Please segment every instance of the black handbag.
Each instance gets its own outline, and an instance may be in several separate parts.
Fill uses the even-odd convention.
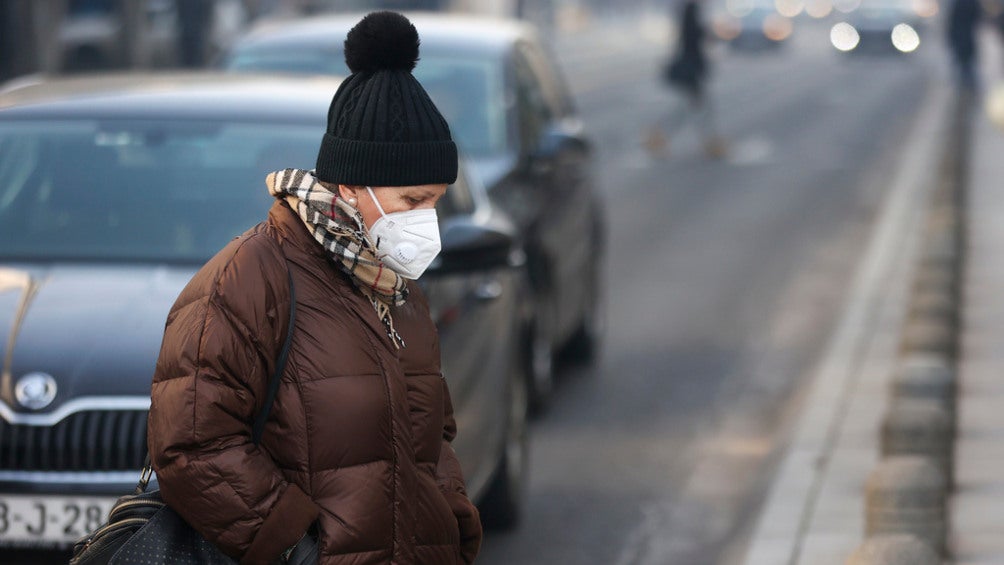
[[[679,56],[675,56],[667,61],[663,69],[663,78],[666,83],[673,86],[680,86],[688,84],[692,82],[694,78],[689,64],[685,59]]]
[[[663,64],[662,73],[663,80],[671,87],[679,89],[696,89],[698,86],[704,72],[704,67],[700,60],[686,56],[681,53],[677,53]]]
[[[162,500],[159,489],[146,491],[153,474],[150,457],[148,453],[135,493],[120,497],[110,511],[108,521],[92,533],[79,540],[74,546],[70,565],[121,565],[141,563],[146,564],[197,565],[236,565],[236,561],[225,554],[200,534]],[[259,443],[286,364],[294,326],[296,301],[292,275],[288,272],[291,301],[286,337],[278,358],[261,412],[256,416],[251,437],[255,445]],[[301,544],[310,547],[302,542],[297,545],[294,555],[302,554]],[[312,548],[316,557],[316,542]]]

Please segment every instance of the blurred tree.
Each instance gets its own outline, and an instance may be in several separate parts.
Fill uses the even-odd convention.
[[[58,33],[52,33],[52,29],[58,29],[65,13],[66,0],[1,0],[0,5],[0,80],[37,72],[54,72],[59,66]]]
[[[26,49],[22,48],[31,40],[23,23],[30,20],[26,15],[30,8],[31,1],[25,0],[9,0],[0,4],[0,81],[32,71],[36,66],[36,54],[33,49]]]
[[[185,67],[200,67],[205,65],[207,56],[207,46],[209,33],[213,26],[214,8],[214,0],[176,0],[178,19],[178,52],[181,65]]]
[[[124,59],[124,63],[127,68],[142,68],[148,66],[150,56],[146,41],[144,41],[144,33],[146,26],[147,0],[117,0],[117,7],[121,23],[121,31],[120,42]]]
[[[956,73],[956,80],[959,87],[966,90],[975,90],[978,86],[978,78],[976,72],[976,64],[978,53],[976,39],[976,28],[982,18],[982,10],[977,0],[952,0],[949,9],[946,28],[948,44],[951,51]]]

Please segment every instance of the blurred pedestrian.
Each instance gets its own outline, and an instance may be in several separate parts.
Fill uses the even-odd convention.
[[[947,38],[955,70],[956,82],[961,89],[972,92],[978,89],[979,81],[976,70],[978,55],[976,40],[976,29],[981,19],[981,8],[977,0],[951,0],[948,16],[947,27]]]
[[[668,150],[671,136],[691,118],[695,118],[701,133],[705,153],[710,157],[719,158],[725,155],[725,145],[716,132],[712,105],[707,92],[707,83],[709,71],[706,53],[706,31],[701,17],[699,0],[684,0],[680,17],[678,40],[663,71],[663,78],[673,90],[680,95],[665,120],[652,127],[646,139],[646,146],[653,154],[665,154]]]
[[[213,24],[215,0],[176,0],[177,20],[178,24],[177,45],[180,65],[184,67],[193,68],[204,67],[207,61],[209,37]]]
[[[441,375],[438,336],[425,297],[414,281],[440,252],[435,205],[458,175],[458,153],[445,119],[412,73],[419,56],[419,34],[404,16],[389,11],[368,14],[347,35],[344,56],[351,72],[333,96],[314,171],[286,169],[268,174],[265,182],[274,199],[267,220],[236,238],[198,271],[170,310],[153,381],[148,440],[163,499],[200,533],[242,563],[269,564],[305,546],[316,546],[320,565],[369,564],[456,565],[473,562],[483,537],[478,511],[467,496],[461,468],[451,445],[456,429],[447,382]],[[291,335],[288,362],[259,446],[252,443],[252,420],[265,399],[269,373],[287,335]],[[293,327],[287,327],[290,308],[297,312]]]
[[[1004,6],[999,3],[997,7],[997,11],[994,16],[993,21],[1001,46],[1004,47]]]

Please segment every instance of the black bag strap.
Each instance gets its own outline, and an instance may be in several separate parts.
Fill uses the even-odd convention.
[[[295,287],[291,271],[287,263],[287,271],[290,295],[290,307],[286,334],[284,343],[277,360],[275,371],[270,381],[268,391],[261,411],[257,416],[253,427],[252,438],[254,444],[258,445],[264,430],[264,427],[272,407],[287,363],[289,350],[291,345],[295,320],[296,300]]]
[[[268,417],[272,407],[287,363],[289,350],[291,345],[295,321],[296,295],[292,273],[287,262],[287,273],[290,295],[290,304],[286,335],[282,348],[277,359],[275,370],[270,380],[268,389],[262,409],[256,417],[252,430],[252,440],[255,445],[259,444]],[[139,494],[145,491],[153,473],[150,454],[148,450],[145,460],[140,480],[135,492]]]

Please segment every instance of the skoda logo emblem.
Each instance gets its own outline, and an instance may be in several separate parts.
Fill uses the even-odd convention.
[[[36,372],[27,374],[20,378],[15,385],[15,399],[24,407],[33,410],[39,410],[48,406],[56,396],[57,388],[55,378],[45,373]]]

